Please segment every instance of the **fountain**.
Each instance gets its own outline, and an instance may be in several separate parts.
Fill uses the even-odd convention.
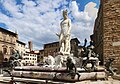
[[[70,33],[71,29],[71,21],[68,17],[67,12],[67,10],[64,10],[63,13],[63,19],[60,24],[61,28],[61,30],[59,34],[58,33],[56,34],[59,38],[60,51],[58,52],[56,57],[54,59],[52,56],[48,56],[47,60],[46,58],[45,61],[46,65],[40,66],[19,66],[15,67],[13,71],[11,72],[14,77],[27,78],[43,80],[60,81],[74,82],[83,80],[98,79],[104,79],[106,74],[105,75],[104,68],[99,68],[99,60],[97,56],[99,56],[94,53],[93,49],[94,47],[91,42],[90,46],[86,47],[85,48],[85,44],[82,48],[84,53],[83,57],[76,57],[71,53],[70,52],[71,48],[70,43],[71,37]],[[85,43],[86,45],[86,41],[85,39]],[[81,54],[81,50],[79,53]],[[82,66],[77,66],[80,65]],[[4,76],[6,76],[5,74]]]

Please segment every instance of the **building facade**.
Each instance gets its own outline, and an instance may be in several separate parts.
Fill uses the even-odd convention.
[[[94,42],[96,54],[97,52],[99,54],[99,58],[101,62],[100,64],[103,64],[103,57],[104,59],[103,54],[103,12],[102,7],[103,9],[103,3],[102,5],[101,3],[99,8],[97,17],[95,21],[94,30],[94,40],[93,38]]]
[[[39,50],[38,62],[43,62],[44,56],[44,50]]]
[[[116,60],[113,63],[113,67],[115,67],[119,69],[120,71],[120,0],[101,0],[100,5],[100,10],[99,8],[98,16],[95,22],[94,31],[94,37],[95,47],[96,52],[100,54],[100,58],[103,64],[104,64],[105,61],[110,58],[114,58]]]
[[[42,49],[41,51],[42,55],[47,56],[49,55],[56,56],[56,53],[60,51],[59,42],[52,42],[54,43],[50,43],[44,44],[44,54]],[[72,53],[75,55],[73,56],[77,56],[78,50],[78,44],[80,43],[78,39],[77,38],[73,38],[72,40],[71,38],[71,53]],[[41,55],[41,54],[40,53],[40,55]]]
[[[22,62],[24,65],[35,65],[37,63],[39,54],[39,50],[34,50],[33,52],[33,45],[32,41],[28,41],[28,48],[25,48],[25,52],[22,57],[23,57]]]
[[[27,52],[23,54],[23,58],[22,63],[25,65],[35,65],[37,62],[37,54],[32,53],[28,52]]]
[[[25,46],[26,44],[18,40],[16,42],[16,51],[17,49],[22,57],[25,52]]]
[[[10,60],[9,59],[12,54],[14,49],[16,49],[16,40],[18,39],[18,35],[15,33],[5,29],[1,28],[0,29],[0,63],[2,63],[4,59]]]
[[[43,50],[39,50],[40,55],[43,56],[44,56],[44,48]]]
[[[50,43],[44,44],[44,56],[46,56],[50,55],[55,56],[55,52],[56,54],[59,50],[59,42],[52,42],[54,43]]]

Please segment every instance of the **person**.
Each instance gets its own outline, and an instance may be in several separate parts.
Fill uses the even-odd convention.
[[[63,55],[66,54],[70,54],[70,48],[71,50],[70,44],[71,36],[70,38],[71,25],[71,21],[68,17],[68,13],[67,15],[68,11],[66,10],[64,10],[63,13],[63,19],[60,24],[61,28],[60,34],[56,34],[59,38],[60,51]]]
[[[69,74],[70,76],[71,74],[71,77],[73,80],[76,74],[78,75],[78,81],[80,77],[80,74],[78,73],[74,63],[73,63],[71,58],[69,57],[67,57],[67,61],[66,66],[67,66],[66,70]]]
[[[109,58],[105,64],[106,70],[111,74],[109,75],[114,75],[115,73],[112,67],[112,62],[116,59],[112,58]]]

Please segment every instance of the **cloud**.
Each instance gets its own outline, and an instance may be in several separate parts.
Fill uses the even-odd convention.
[[[97,4],[92,2],[90,2],[85,6],[85,10],[83,11],[88,12],[88,14],[91,18],[95,19],[97,17],[97,13],[98,9],[96,8],[95,8]]]
[[[88,16],[88,12],[84,11],[83,12],[79,12],[79,9],[76,1],[72,1],[71,8],[70,6],[72,13],[73,16],[76,20],[81,21],[81,20],[90,21],[91,19],[92,18]],[[83,17],[84,17],[84,18],[83,19]]]
[[[72,13],[72,17],[74,18],[74,23],[73,21],[72,28],[73,28],[72,31],[72,36],[74,37],[78,37],[82,44],[83,44],[84,39],[87,38],[89,40],[90,40],[89,36],[93,33],[94,23],[95,17],[96,19],[98,9],[96,7],[95,9],[96,3],[90,2],[89,3],[85,5],[85,7],[84,11],[79,11],[77,2],[75,1],[74,0],[71,4],[70,9]]]
[[[5,23],[9,30],[13,31],[17,31],[19,35],[19,39],[24,42],[26,43],[30,40],[32,40],[33,41],[34,49],[41,49],[43,46],[43,44],[55,41],[58,41],[58,37],[54,34],[60,31],[60,22],[62,18],[62,12],[63,8],[69,9],[69,13],[71,10],[71,14],[70,15],[68,15],[74,18],[74,20],[72,23],[72,37],[78,37],[81,41],[85,38],[89,38],[89,36],[92,32],[93,26],[93,24],[97,10],[95,7],[95,3],[92,2],[87,4],[85,7],[85,10],[82,12],[79,11],[77,3],[74,0],[71,4],[70,8],[66,6],[66,5],[70,4],[68,1],[58,0],[36,0],[36,2],[31,0],[22,0],[21,3],[22,4],[16,4],[16,1],[14,0],[2,0],[0,3],[2,3],[5,9],[10,13],[12,17],[7,16],[7,15],[0,12],[0,17],[3,17],[1,18],[0,19],[0,23]],[[90,8],[92,9],[89,9]],[[89,11],[90,10],[92,11]]]

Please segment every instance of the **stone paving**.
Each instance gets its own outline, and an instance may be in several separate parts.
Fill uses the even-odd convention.
[[[85,81],[74,83],[77,84],[120,84],[120,81],[116,80],[108,81],[103,81],[97,80],[99,81]]]
[[[120,80],[116,80],[111,77],[109,77],[108,80],[102,80],[92,81],[90,80],[84,81],[73,83],[68,83],[58,82],[48,81],[48,83],[47,84],[114,84],[120,84]],[[5,77],[0,76],[0,84],[7,84],[8,80],[10,80],[10,78],[9,77],[3,78]],[[44,80],[40,80],[42,81],[33,79],[31,81],[35,81],[38,83],[35,83],[35,84],[39,83],[38,84],[46,84]],[[31,79],[24,79],[24,82],[26,80],[30,81],[30,80]],[[24,83],[16,83],[19,84],[26,84]],[[19,78],[18,80],[20,80]]]

